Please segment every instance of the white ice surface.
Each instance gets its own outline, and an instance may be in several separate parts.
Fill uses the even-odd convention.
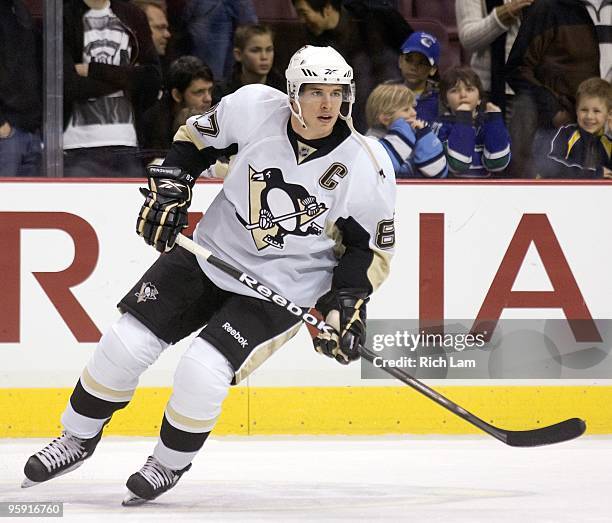
[[[22,440],[0,439],[0,501],[64,501],[64,521],[114,521],[147,522],[160,521],[253,522],[360,521],[472,523],[477,522],[563,523],[612,522],[612,438],[586,437],[568,443],[533,449],[513,449],[487,437],[361,437],[211,438],[176,487],[158,499],[140,507],[123,508],[120,504],[125,492],[124,482],[130,474],[140,468],[155,442],[152,438],[108,438],[103,439],[94,456],[74,472],[30,489],[21,489],[22,468],[28,456],[42,447],[48,441],[36,439]],[[60,521],[21,518],[10,521]]]

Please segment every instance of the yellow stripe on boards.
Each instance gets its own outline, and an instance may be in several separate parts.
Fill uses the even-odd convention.
[[[331,434],[372,435],[383,434],[478,434],[479,430],[407,387],[236,387],[231,390],[224,404],[223,412],[214,430],[215,435]],[[442,393],[490,423],[509,429],[535,428],[573,417],[586,419],[589,434],[612,434],[612,386],[452,386],[436,388]],[[57,435],[61,429],[59,420],[72,389],[31,389],[0,389],[0,437],[48,437]],[[105,435],[128,435],[157,436],[165,405],[170,395],[170,388],[139,388],[130,405],[115,415],[105,431]]]
[[[31,388],[29,389],[0,389],[0,411],[4,413],[0,418],[0,437],[46,437],[58,435],[61,430],[60,417],[73,389],[53,389]],[[171,393],[171,388],[148,388],[144,387],[136,390],[131,402],[126,408],[116,412],[103,434],[107,435],[152,436],[158,435],[163,413]],[[248,435],[248,390],[242,387],[231,389],[225,403],[227,410],[217,424],[216,430],[218,434]]]

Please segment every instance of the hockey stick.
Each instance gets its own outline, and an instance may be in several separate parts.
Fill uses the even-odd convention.
[[[274,224],[291,218],[303,215],[307,213],[307,210],[301,210],[303,211],[298,211],[275,217],[270,221]],[[246,224],[245,226],[247,230],[251,230],[259,227],[259,221],[254,223]],[[316,211],[325,210],[325,204],[321,204],[317,207]]]
[[[516,431],[502,429],[491,425],[434,390],[399,368],[391,367],[383,367],[384,371],[421,393],[441,406],[509,446],[520,447],[530,447],[541,446],[570,440],[578,437],[586,431],[586,423],[582,419],[572,418],[552,425],[530,430]],[[360,355],[370,362],[379,356],[363,345],[360,349]]]
[[[505,430],[491,425],[458,405],[399,368],[391,367],[383,367],[384,371],[422,394],[459,417],[506,444],[515,447],[530,447],[539,446],[571,440],[583,434],[586,429],[586,423],[578,418],[572,418],[552,425],[530,430],[518,431]],[[215,256],[209,251],[180,233],[176,240],[177,244],[191,253],[204,259],[209,263],[241,282],[249,288],[300,318],[306,323],[314,326],[322,332],[333,333],[335,328],[320,320],[274,291],[261,284],[254,278],[244,273]],[[361,356],[372,364],[378,356],[368,348],[361,346],[359,350]]]

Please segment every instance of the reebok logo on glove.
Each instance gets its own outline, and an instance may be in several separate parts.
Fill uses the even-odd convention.
[[[159,188],[168,189],[179,191],[183,188],[183,185],[177,183],[170,180],[164,180],[159,184]]]
[[[168,252],[173,248],[178,235],[188,224],[188,210],[191,200],[191,190],[194,180],[192,176],[178,168],[162,166],[152,166],[147,168],[148,176],[148,188],[141,188],[140,192],[145,197],[145,201],[140,210],[136,225],[136,232],[143,237],[146,243],[152,245],[160,252]]]
[[[229,333],[232,337],[236,339],[239,344],[245,349],[248,345],[248,341],[243,337],[242,337],[240,332],[234,329],[229,322],[225,322],[222,327],[223,329]]]

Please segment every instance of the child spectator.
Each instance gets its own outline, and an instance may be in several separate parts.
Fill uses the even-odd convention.
[[[386,83],[376,87],[369,96],[366,105],[366,117],[369,127],[368,135],[378,138],[387,151],[391,159],[398,178],[412,178],[421,176],[428,178],[441,178],[447,176],[447,164],[442,145],[426,123],[418,119],[415,109],[415,95],[406,85],[395,83]]]
[[[433,122],[438,117],[439,107],[439,95],[438,82],[436,81],[437,71],[440,55],[440,44],[434,36],[424,32],[415,32],[408,37],[402,45],[399,60],[399,66],[405,85],[415,93],[417,102],[416,107],[416,112],[419,119],[429,123]]]
[[[574,179],[595,178],[612,178],[612,164],[611,159],[612,141],[605,133],[606,121],[612,117],[612,85],[607,81],[598,77],[593,77],[582,82],[576,92],[577,108],[576,113],[577,123],[564,126],[557,131],[552,141],[550,150],[541,173],[542,177]]]
[[[256,24],[250,24],[237,27],[234,37],[233,53],[235,61],[231,78],[222,89],[222,96],[232,93],[244,85],[258,83],[265,84],[286,93],[286,79],[273,68],[274,56],[273,32],[268,26]]]
[[[448,110],[433,126],[435,132],[444,146],[450,171],[454,177],[475,178],[490,178],[491,173],[505,170],[510,160],[510,141],[500,108],[489,102],[485,104],[483,97],[484,89],[478,76],[470,67],[455,67],[444,73],[440,83],[440,96]]]

